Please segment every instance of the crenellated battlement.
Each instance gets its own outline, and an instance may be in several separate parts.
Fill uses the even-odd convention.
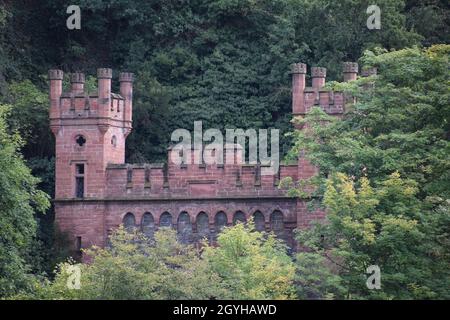
[[[64,74],[61,70],[49,70],[50,90],[50,99],[51,101],[50,112],[51,129],[57,133],[61,126],[66,123],[72,125],[90,123],[88,121],[98,123],[103,128],[110,126],[126,126],[128,134],[131,130],[132,100],[132,85],[134,74],[126,72],[119,75],[120,89],[120,93],[111,93],[112,70],[108,68],[100,68],[97,70],[98,86],[98,91],[94,93],[85,91],[85,77],[84,73],[76,72],[70,74],[70,89],[67,93],[62,91],[62,82]]]
[[[107,197],[112,199],[128,197],[138,197],[152,199],[179,198],[203,198],[226,197],[230,198],[253,197],[285,197],[286,190],[279,189],[278,185],[281,179],[289,177],[297,180],[298,163],[280,165],[279,171],[273,175],[261,175],[261,169],[263,165],[258,164],[212,165],[198,165],[194,164],[182,165],[166,165],[162,163],[152,163],[150,164],[111,164],[106,167],[107,181]]]
[[[306,86],[306,80],[307,68],[306,64],[300,63],[296,63],[291,66],[292,82],[292,103],[293,115],[304,115],[316,106],[320,107],[329,114],[334,115],[338,115],[343,113],[345,109],[345,102],[350,100],[345,97],[343,92],[327,90],[323,88],[326,83],[326,76],[327,72],[325,68],[319,67],[311,67],[311,86]],[[343,65],[343,78],[345,82],[352,81],[357,79],[359,67],[357,63],[353,62],[345,62]],[[366,77],[372,75],[376,74],[376,69],[362,70],[362,76]]]

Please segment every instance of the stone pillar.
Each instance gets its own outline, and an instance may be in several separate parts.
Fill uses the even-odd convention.
[[[100,117],[105,118],[109,115],[109,112],[111,104],[111,89],[112,69],[106,68],[97,68],[98,86],[98,103],[99,113],[98,111]]]
[[[311,68],[312,76],[312,86],[314,89],[318,89],[322,88],[325,84],[326,74],[326,68],[318,67],[313,67]]]
[[[296,63],[291,66],[292,82],[292,110],[293,114],[304,114],[305,112],[304,96],[305,84],[305,75],[307,71],[307,67],[306,64],[300,63]]]
[[[120,93],[121,95],[124,99],[124,121],[129,123],[130,128],[131,127],[132,115],[132,107],[133,91],[133,87],[132,82],[133,84],[134,77],[133,73],[123,72],[125,73],[120,73],[119,79],[120,85]]]
[[[357,79],[358,69],[358,64],[353,62],[344,62],[343,67],[344,78],[344,82],[347,82],[352,81]]]
[[[84,91],[85,76],[84,74],[79,72],[74,72],[76,73],[72,73],[70,78],[71,84],[71,92],[75,94],[82,94]]]
[[[50,119],[55,119],[60,117],[60,98],[62,93],[62,89],[63,71],[54,69],[49,71],[50,91]]]

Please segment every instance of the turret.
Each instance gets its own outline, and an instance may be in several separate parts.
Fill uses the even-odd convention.
[[[125,140],[131,130],[132,100],[132,86],[133,74],[124,72],[120,76],[120,94],[111,93],[112,70],[107,68],[101,68],[97,70],[98,82],[98,94],[89,94],[84,90],[85,76],[81,71],[70,74],[71,87],[69,92],[62,92],[62,86],[63,72],[59,70],[50,70],[49,74],[50,86],[50,125],[56,139],[56,166],[55,199],[88,198],[95,198],[105,196],[106,167],[110,164],[123,164],[125,160]]]
[[[319,89],[325,86],[326,72],[326,68],[318,67],[312,67],[311,69],[312,83],[312,87],[315,89]]]
[[[307,67],[306,64],[300,63],[296,63],[291,66],[292,82],[292,110],[293,114],[305,114],[304,93],[306,82],[305,76],[307,71]]]
[[[133,73],[123,72],[125,73],[120,73],[119,79],[120,85],[120,93],[124,100],[124,120],[126,123],[131,129],[132,113],[132,107],[133,89],[132,85],[134,78],[134,77]]]
[[[352,81],[357,79],[358,71],[358,64],[354,62],[344,62],[343,66],[344,80],[345,82]]]
[[[59,118],[60,114],[60,100],[62,93],[62,89],[63,71],[55,69],[49,71],[50,91],[49,90],[50,102],[50,118],[52,119]]]
[[[71,93],[77,94],[81,94],[84,93],[85,74],[78,72],[74,72],[76,73],[72,73],[70,78],[71,82]]]
[[[108,115],[111,104],[111,89],[112,69],[106,68],[97,68],[98,88],[98,95],[99,117],[107,117]]]

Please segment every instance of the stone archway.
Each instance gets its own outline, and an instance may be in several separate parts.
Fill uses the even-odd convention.
[[[261,232],[265,231],[265,220],[264,216],[261,211],[258,210],[254,212],[253,217],[254,220],[255,230]]]
[[[171,228],[173,225],[172,219],[172,215],[168,212],[165,212],[161,214],[159,221],[159,226],[160,228],[163,227]]]
[[[123,218],[122,222],[124,226],[124,228],[128,231],[133,231],[136,226],[136,220],[134,214],[130,212],[127,212]]]
[[[147,238],[152,239],[153,239],[155,230],[155,223],[153,215],[149,212],[145,212],[142,217],[141,222],[141,230]]]
[[[242,223],[246,223],[246,218],[244,212],[240,211],[236,211],[233,217],[233,225],[235,225],[239,222]]]
[[[210,237],[209,220],[208,216],[205,212],[201,212],[197,215],[196,219],[197,233],[197,237],[199,240],[204,238],[206,237],[209,241]]]
[[[192,226],[190,217],[188,213],[184,211],[182,212],[181,212],[178,218],[177,225],[177,232],[178,240],[182,243],[187,244],[192,243],[193,239],[192,238]]]
[[[278,238],[283,239],[285,238],[284,218],[283,214],[280,210],[276,210],[272,212],[270,219],[270,223],[271,229],[275,234]]]

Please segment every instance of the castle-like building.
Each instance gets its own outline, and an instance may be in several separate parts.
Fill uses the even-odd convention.
[[[223,227],[254,217],[255,227],[259,230],[273,231],[278,236],[293,245],[293,229],[307,227],[312,220],[323,218],[324,213],[319,211],[309,212],[304,201],[287,195],[286,191],[278,188],[279,180],[290,176],[294,181],[311,177],[317,171],[301,155],[295,164],[281,165],[275,175],[261,175],[261,166],[239,163],[219,165],[193,164],[176,165],[170,161],[170,148],[167,164],[125,164],[125,142],[132,129],[132,107],[133,73],[119,73],[120,93],[111,93],[112,69],[98,69],[98,94],[88,94],[84,89],[85,76],[81,73],[71,73],[71,92],[62,92],[63,72],[59,70],[49,70],[50,92],[50,125],[56,139],[56,187],[54,203],[56,222],[61,231],[68,234],[70,240],[76,250],[94,245],[104,246],[111,231],[122,223],[127,227],[137,227],[150,237],[161,226],[176,228],[181,242],[192,242],[205,237],[213,240]],[[306,87],[306,64],[299,63],[292,66],[292,107],[294,116],[302,116],[314,106],[319,106],[329,114],[339,116],[344,112],[345,100],[344,93],[325,90],[326,68],[312,68],[311,76],[312,81],[311,87]],[[344,81],[356,80],[358,70],[357,63],[344,63]]]

